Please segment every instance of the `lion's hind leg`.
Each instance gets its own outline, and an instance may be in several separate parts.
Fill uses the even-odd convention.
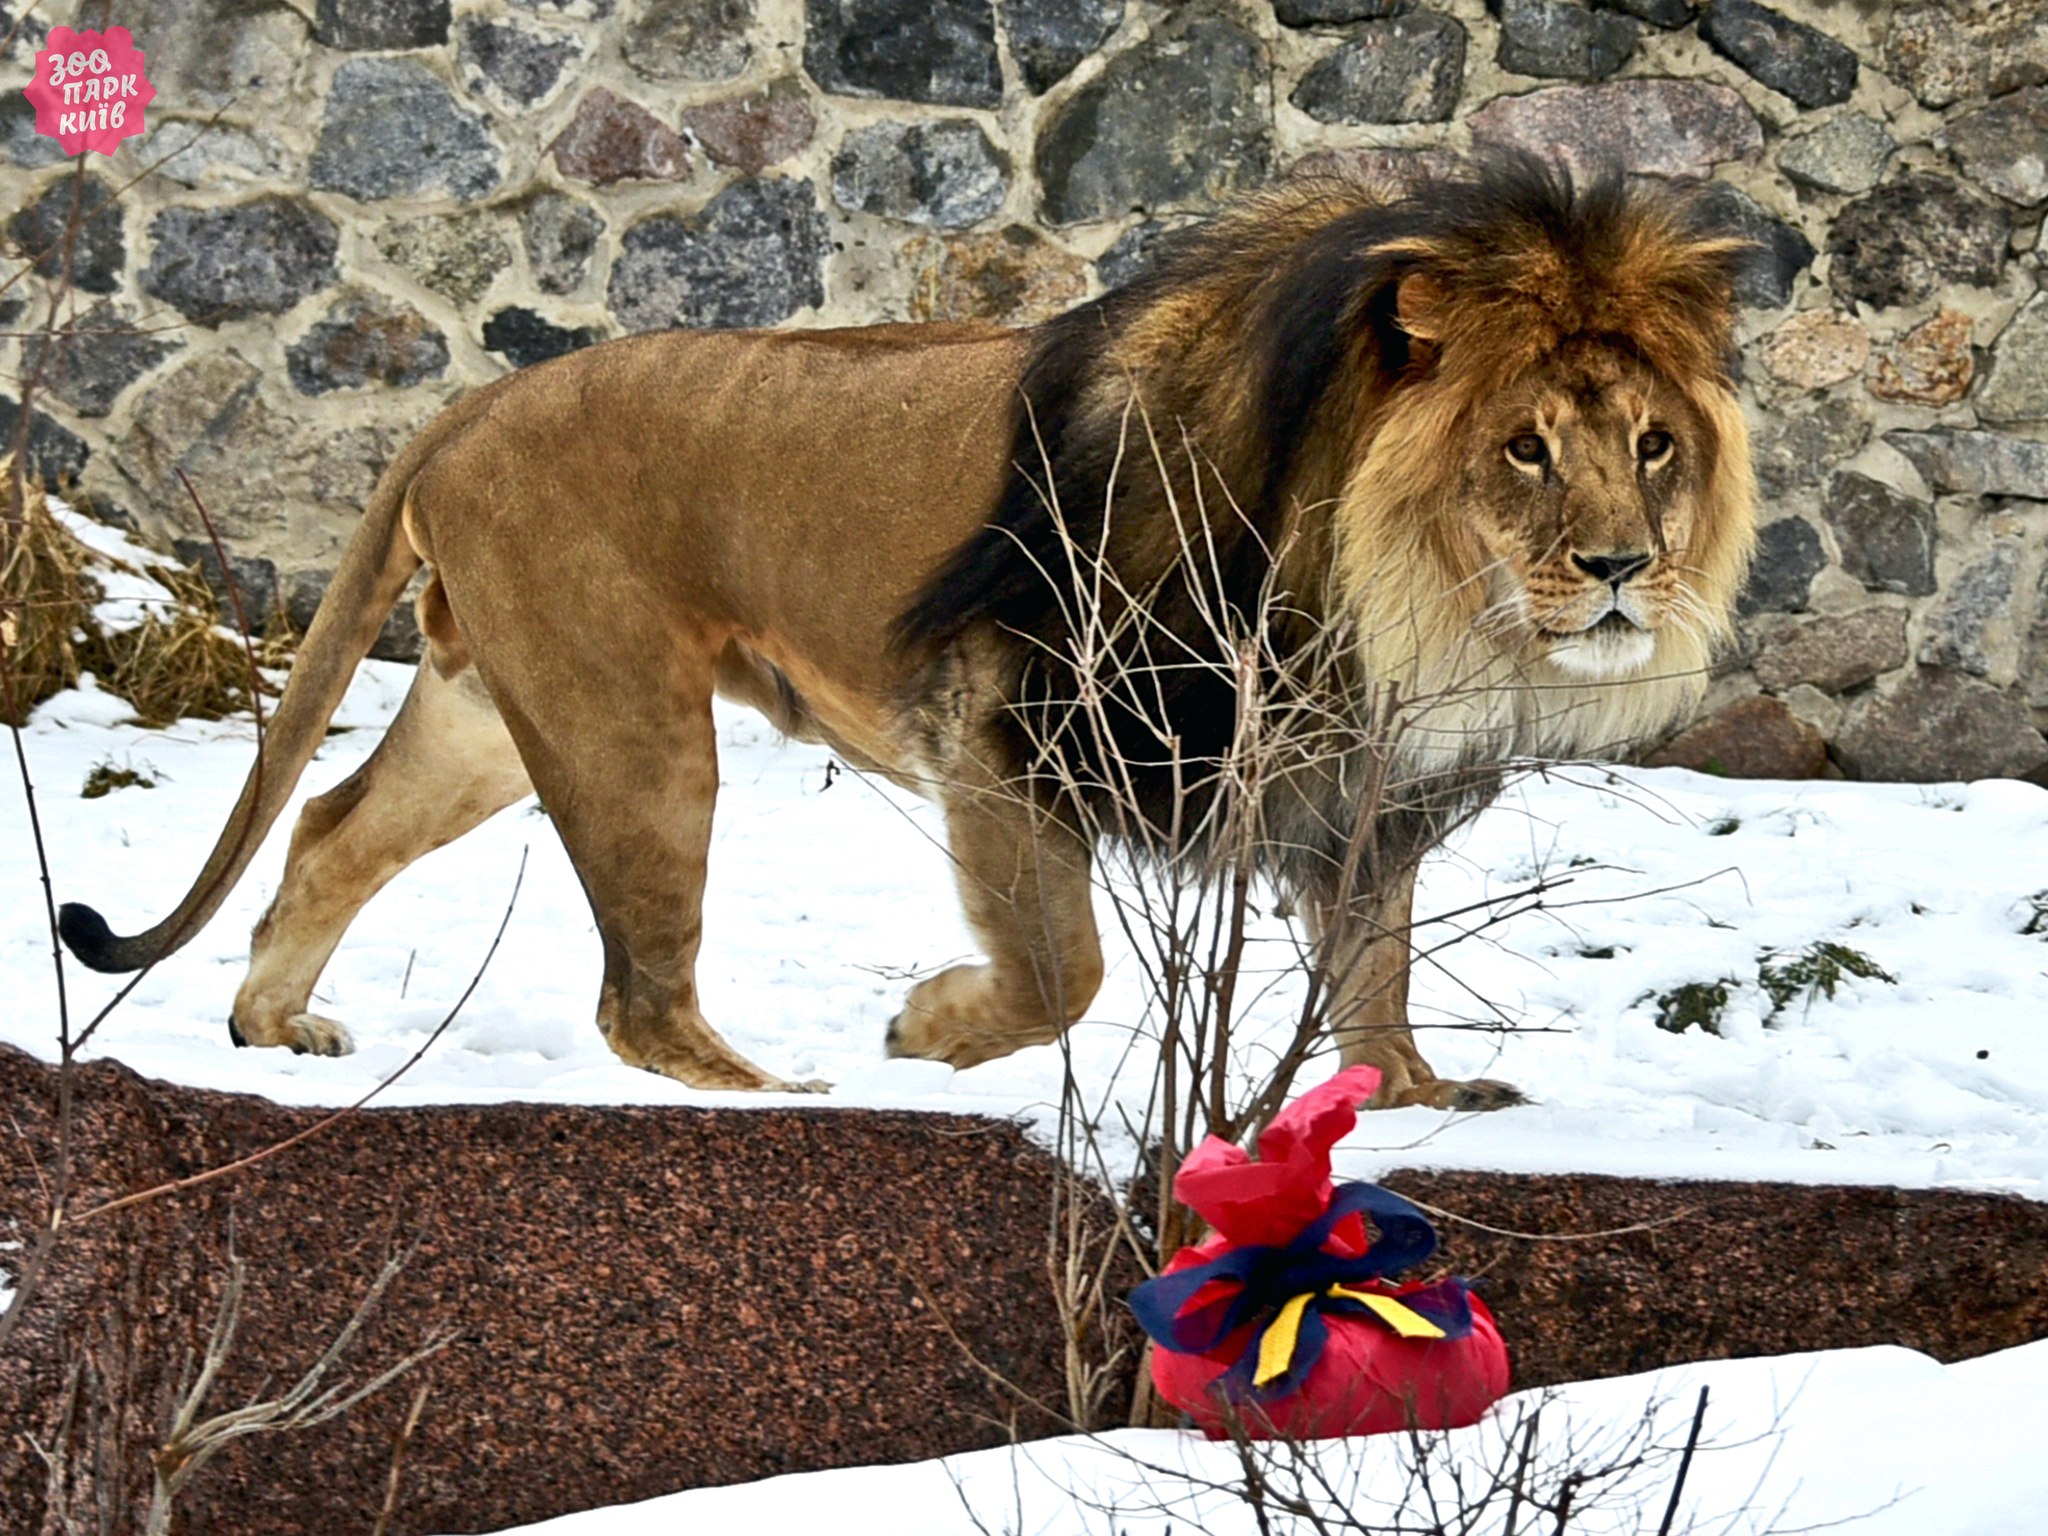
[[[420,856],[459,837],[532,789],[513,742],[476,673],[437,647],[421,665],[406,700],[376,750],[347,780],[305,804],[295,827],[279,892],[254,931],[249,970],[236,998],[229,1029],[238,1044],[279,1046],[320,1055],[343,1055],[353,1047],[344,1026],[309,1011],[312,989],[352,919],[374,893]]]
[[[509,606],[522,600],[509,580],[471,590],[463,622],[593,909],[605,960],[596,1022],[620,1060],[700,1089],[814,1091],[821,1085],[791,1083],[764,1071],[727,1044],[702,1013],[695,979],[718,776],[716,729],[712,711],[714,666],[725,638],[710,626],[676,623],[654,603],[618,600],[633,584],[622,576],[608,601],[601,583],[550,598],[567,611],[606,615],[601,622],[556,627],[520,622]]]

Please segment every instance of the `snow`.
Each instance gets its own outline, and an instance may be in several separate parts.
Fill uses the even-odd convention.
[[[135,628],[151,615],[167,620],[175,614],[176,603],[165,587],[151,577],[151,571],[180,569],[176,562],[132,540],[122,531],[87,518],[57,501],[49,505],[62,525],[96,557],[91,574],[101,589],[101,601],[95,606],[95,618],[104,629],[117,632]]]
[[[1369,1115],[1337,1155],[1340,1175],[1365,1178],[1401,1166],[1963,1187],[2048,1199],[2048,935],[2039,900],[2048,882],[2048,792],[2013,782],[1937,786],[1732,782],[1686,773],[1577,766],[1523,778],[1425,870],[1414,1010],[1425,1051],[1445,1075],[1506,1077],[1535,1102],[1483,1117],[1413,1109]],[[252,924],[276,888],[294,803],[219,916],[116,1010],[88,1049],[173,1081],[322,1106],[352,1101],[392,1074],[427,1038],[477,972],[527,859],[503,946],[445,1035],[381,1102],[786,1103],[785,1097],[704,1094],[618,1064],[592,1025],[600,953],[586,904],[552,827],[529,801],[417,864],[368,905],[327,971],[314,1006],[350,1025],[360,1049],[334,1061],[228,1047],[225,1022]],[[722,782],[699,980],[707,1012],[738,1048],[777,1074],[836,1084],[806,1104],[1012,1115],[1050,1136],[1068,1058],[1045,1046],[965,1071],[881,1056],[882,1034],[910,980],[975,952],[954,904],[940,818],[906,794],[838,768],[824,751],[781,742],[756,716],[719,707]],[[2037,1529],[2048,1473],[2035,1451],[2048,1344],[1948,1367],[1899,1348],[1708,1364],[1562,1389],[1544,1413],[1544,1445],[1619,1445],[1652,1403],[1657,1444],[1681,1442],[1699,1384],[1711,1386],[1707,1444],[1686,1487],[1697,1532],[1781,1531],[1864,1515],[1858,1531],[1988,1536]],[[622,1536],[674,1529],[811,1529],[821,1508],[843,1532],[1239,1532],[1255,1528],[1236,1501],[1199,1486],[1237,1475],[1228,1451],[1176,1433],[1131,1431],[895,1467],[856,1469],[690,1493],[532,1528],[568,1536]],[[126,932],[168,912],[204,858],[254,756],[250,724],[190,722],[149,732],[91,681],[38,709],[24,734],[58,899],[90,901]],[[58,1005],[45,909],[19,782],[4,772],[0,795],[0,1040],[54,1056]],[[1103,895],[1109,982],[1068,1043],[1074,1072],[1118,1156],[1150,1104],[1142,966],[1118,935]],[[297,797],[330,788],[364,760],[404,693],[410,670],[371,662],[359,674]],[[1264,919],[1248,970],[1260,990],[1235,1066],[1256,1073],[1300,998],[1286,925]],[[1758,966],[1825,940],[1853,947],[1887,973],[1772,1008]],[[1321,1466],[1361,1512],[1394,1495],[1399,1441],[1324,1445]],[[1572,1524],[1575,1532],[1654,1530],[1668,1485],[1669,1458]],[[1681,984],[1727,983],[1720,1033],[1659,1029],[1656,998]],[[1448,1444],[1458,1457],[1494,1457],[1532,1402],[1526,1394]],[[71,966],[63,973],[74,1029],[121,985]],[[86,801],[78,789],[98,763],[135,767],[157,782]],[[108,620],[130,620],[156,589],[140,574],[109,585]],[[104,552],[146,568],[148,553],[82,524]]]
[[[1641,1469],[1580,1490],[1569,1529],[1581,1536],[1620,1536],[1658,1529],[1703,1385],[1709,1402],[1672,1530],[1706,1536],[1811,1530],[1840,1523],[1860,1536],[2036,1536],[2048,1495],[2048,1461],[2039,1456],[2041,1382],[2048,1377],[2048,1341],[1947,1367],[1910,1349],[1886,1347],[1698,1364],[1509,1397],[1478,1425],[1432,1441],[1434,1489],[1454,1510],[1453,1471],[1473,1490],[1511,1459],[1529,1415],[1541,1406],[1530,1485],[1547,1497],[1570,1468],[1598,1469],[1655,1446]],[[521,1527],[524,1536],[669,1536],[673,1531],[814,1531],[824,1511],[836,1536],[1172,1536],[1250,1536],[1261,1527],[1230,1486],[1244,1482],[1236,1451],[1178,1431],[1123,1431],[968,1453],[940,1461],[798,1474],[742,1485],[696,1490]],[[1307,1493],[1335,1530],[1428,1529],[1412,1495],[1409,1523],[1394,1524],[1415,1458],[1402,1436],[1307,1443],[1313,1468],[1303,1475],[1284,1449],[1270,1449],[1276,1493]],[[1466,1497],[1469,1522],[1447,1521],[1446,1529],[1491,1536],[1506,1530],[1508,1499]],[[1276,1532],[1318,1529],[1307,1520],[1275,1519]],[[1524,1506],[1521,1529],[1552,1529]]]
[[[1946,786],[1733,782],[1689,773],[1573,766],[1523,780],[1427,867],[1416,912],[1468,915],[1422,927],[1414,1009],[1424,1050],[1444,1074],[1506,1077],[1537,1102],[1483,1117],[1412,1108],[1367,1116],[1338,1158],[1348,1177],[1405,1166],[1970,1187],[2048,1198],[2048,937],[2024,933],[2048,876],[2048,791],[2008,781]],[[776,1099],[700,1093],[617,1063],[592,1025],[600,953],[587,906],[552,827],[529,801],[414,866],[369,904],[328,968],[314,1006],[351,1027],[360,1049],[342,1060],[228,1048],[225,1023],[252,924],[275,889],[294,805],[215,921],[137,989],[92,1043],[149,1075],[308,1105],[349,1102],[414,1053],[472,978],[503,916],[523,851],[530,862],[502,948],[446,1036],[381,1102],[765,1103]],[[1062,1051],[1042,1046],[965,1071],[881,1056],[882,1035],[911,978],[975,953],[954,901],[939,816],[907,794],[834,767],[825,751],[782,742],[756,715],[720,706],[721,781],[700,979],[707,1014],[743,1052],[780,1075],[835,1083],[824,1103],[994,1114],[1048,1126],[1062,1095]],[[94,903],[123,932],[170,910],[208,850],[254,755],[248,722],[184,722],[159,732],[127,724],[124,704],[88,685],[38,709],[25,734],[59,899]],[[49,1057],[56,1033],[50,943],[18,783],[1,773],[0,1037]],[[1116,932],[1103,896],[1110,979],[1070,1042],[1076,1073],[1110,1127],[1142,1118],[1152,1090],[1132,1033],[1146,1012],[1141,968]],[[299,791],[330,788],[364,759],[407,687],[409,668],[366,663]],[[1834,997],[1796,998],[1772,1020],[1758,957],[1823,940],[1854,946],[1896,980],[1845,978]],[[1251,965],[1265,990],[1241,1039],[1240,1068],[1255,1071],[1299,998],[1286,925],[1266,920]],[[1655,997],[1681,983],[1732,981],[1720,1035],[1658,1029]],[[84,801],[77,790],[98,762],[135,767],[159,782]],[[73,1017],[89,1016],[117,982],[66,967]],[[1514,897],[1539,877],[1553,881],[1538,910]]]

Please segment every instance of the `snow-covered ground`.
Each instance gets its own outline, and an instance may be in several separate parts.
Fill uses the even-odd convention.
[[[2030,898],[2048,886],[2048,792],[2008,781],[1931,787],[1725,781],[1690,773],[1577,767],[1522,782],[1427,868],[1417,914],[1448,912],[1524,889],[1538,873],[1563,881],[1531,909],[1462,938],[1446,923],[1423,929],[1415,1000],[1424,1049],[1442,1072],[1514,1080],[1537,1102],[1484,1117],[1405,1110],[1366,1116],[1338,1163],[1352,1177],[1405,1165],[1966,1186],[2048,1197],[2048,936]],[[552,828],[529,802],[417,864],[368,906],[327,971],[315,1006],[352,1028],[360,1049],[343,1060],[230,1048],[225,1022],[253,922],[277,884],[291,812],[219,916],[115,1013],[94,1044],[148,1074],[302,1104],[347,1102],[411,1056],[472,977],[502,916],[524,849],[530,860],[504,945],[454,1026],[384,1101],[711,1102],[709,1097],[617,1063],[592,1024],[600,955],[588,909]],[[1047,1046],[968,1070],[882,1058],[882,1034],[912,976],[974,953],[955,904],[937,816],[905,794],[834,769],[823,750],[782,743],[755,715],[721,708],[721,790],[700,978],[707,1014],[739,1048],[777,1074],[834,1082],[828,1103],[1039,1116],[1059,1100],[1061,1053]],[[25,736],[60,898],[90,901],[127,932],[169,911],[209,849],[253,755],[251,727],[240,722],[137,729],[120,700],[87,688],[44,705]],[[46,1055],[54,1050],[55,996],[43,908],[15,774],[0,775],[0,1037]],[[1107,921],[1111,978],[1071,1043],[1081,1081],[1135,1112],[1150,1081],[1126,1049],[1145,1008],[1140,970]],[[300,792],[330,787],[364,758],[407,684],[406,668],[366,664]],[[1823,941],[1853,946],[1896,980],[1845,979],[1834,998],[1797,996],[1775,1016],[1758,980],[1760,957]],[[1732,981],[1720,1035],[1658,1028],[1656,998],[1683,983]],[[98,763],[136,768],[157,782],[86,801],[79,788]],[[68,967],[73,1016],[90,1013],[114,984]],[[1281,976],[1256,1010],[1278,1030],[1298,994]],[[1292,951],[1273,922],[1257,964],[1278,971]]]
[[[2042,1383],[2048,1380],[2048,1342],[1948,1366],[1896,1346],[1700,1364],[1509,1397],[1482,1423],[1433,1443],[1430,1486],[1445,1530],[1483,1536],[1554,1529],[1554,1516],[1523,1507],[1513,1527],[1507,1495],[1478,1499],[1498,1468],[1512,1466],[1527,1416],[1542,1406],[1528,1488],[1549,1501],[1565,1472],[1616,1466],[1648,1450],[1643,1466],[1578,1488],[1567,1529],[1579,1536],[1646,1536],[1662,1522],[1702,1385],[1710,1396],[1672,1530],[1692,1536],[1743,1536],[1839,1529],[1855,1536],[2039,1536],[2048,1502],[2048,1460],[2040,1456]],[[1233,1491],[1244,1480],[1235,1451],[1177,1431],[1123,1431],[972,1453],[927,1463],[792,1475],[748,1485],[698,1490],[523,1527],[520,1536],[668,1536],[681,1532],[805,1532],[827,1525],[838,1536],[1250,1536],[1262,1527]],[[1275,1517],[1274,1531],[1427,1531],[1428,1497],[1410,1477],[1415,1457],[1402,1436],[1311,1442],[1312,1469],[1277,1454],[1270,1479],[1277,1495],[1304,1494],[1328,1524]]]
[[[1510,1078],[1535,1102],[1485,1117],[1407,1110],[1365,1116],[1336,1162],[1352,1178],[1404,1165],[1957,1186],[2048,1195],[2048,792],[2011,782],[1929,787],[1731,782],[1686,773],[1580,767],[1523,780],[1427,867],[1417,914],[1465,914],[1423,928],[1414,1002],[1425,1050],[1443,1073]],[[157,1077],[304,1104],[348,1102],[414,1054],[473,976],[503,915],[523,855],[529,862],[503,946],[445,1037],[382,1101],[779,1102],[697,1093],[617,1063],[592,1025],[600,955],[587,908],[550,824],[528,803],[422,861],[370,904],[327,971],[315,1007],[350,1024],[360,1049],[338,1061],[230,1048],[224,1023],[254,920],[276,886],[292,808],[220,915],[113,1014],[92,1047]],[[882,1033],[910,979],[974,952],[954,904],[937,815],[905,795],[836,769],[823,751],[782,743],[753,715],[720,708],[721,790],[700,981],[708,1015],[769,1070],[837,1084],[819,1103],[1013,1115],[1045,1127],[1062,1092],[1062,1055],[1046,1046],[967,1071],[881,1057]],[[2048,1479],[2036,1451],[2048,1344],[1947,1368],[1900,1349],[1718,1364],[1570,1388],[1545,1418],[1545,1443],[1614,1443],[1654,1400],[1660,1443],[1679,1441],[1699,1382],[1713,1387],[1707,1442],[1685,1500],[1698,1532],[1789,1530],[1871,1513],[1861,1532],[1989,1536],[2038,1530]],[[1234,1532],[1254,1527],[1232,1500],[1191,1486],[1233,1471],[1223,1452],[1178,1434],[1132,1432],[899,1468],[873,1468],[699,1492],[550,1525],[564,1536],[620,1536],[667,1529],[812,1529],[824,1508],[841,1531]],[[137,729],[122,702],[87,685],[40,708],[24,736],[59,898],[91,901],[123,932],[157,919],[176,902],[210,846],[252,760],[253,730],[243,722]],[[0,788],[0,1038],[51,1056],[58,1014],[44,910],[19,782],[10,768]],[[1109,1124],[1141,1116],[1151,1081],[1129,1047],[1145,1010],[1141,968],[1107,921],[1110,980],[1071,1042],[1075,1073]],[[299,795],[329,788],[363,760],[405,691],[407,669],[364,666]],[[1849,946],[1886,973],[1773,1007],[1759,973],[1824,941]],[[1284,924],[1266,922],[1254,965],[1264,990],[1241,1044],[1250,1071],[1298,998]],[[1393,1495],[1401,1448],[1377,1440],[1326,1448],[1331,1474],[1361,1510]],[[1659,1029],[1657,998],[1689,982],[1728,986],[1718,1034]],[[1655,1529],[1668,1479],[1638,1481],[1574,1531]],[[72,1019],[88,1018],[117,984],[67,966]],[[99,765],[133,768],[154,782],[86,801],[78,791]],[[1518,1405],[1454,1441],[1469,1456],[1495,1455]],[[111,594],[130,609],[150,588],[136,581]],[[1516,897],[1549,880],[1540,905]]]

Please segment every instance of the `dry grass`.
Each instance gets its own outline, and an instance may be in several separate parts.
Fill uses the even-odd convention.
[[[83,665],[79,654],[97,594],[83,575],[91,554],[53,518],[39,484],[30,480],[21,515],[0,534],[0,650],[13,681],[12,694],[23,720],[35,704],[76,683]],[[12,454],[0,458],[0,479],[12,479]]]
[[[101,687],[129,701],[141,723],[155,728],[185,717],[217,719],[249,710],[250,662],[239,638],[224,626],[212,590],[195,570],[166,563],[139,568],[89,550],[56,519],[40,486],[28,482],[20,520],[7,530],[5,563],[0,568],[0,649],[14,682],[13,696],[23,719],[35,705],[76,684],[83,673],[93,673]],[[104,594],[94,571],[116,571],[145,578],[163,589],[164,599],[136,626],[115,629],[102,624],[94,611]],[[297,638],[285,624],[274,622],[255,650],[260,666],[285,666]],[[0,457],[0,479],[8,475],[11,459]]]

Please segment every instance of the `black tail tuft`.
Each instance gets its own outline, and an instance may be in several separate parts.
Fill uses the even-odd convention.
[[[88,968],[99,972],[117,974],[140,968],[119,954],[123,942],[114,934],[105,920],[96,910],[79,903],[66,903],[59,909],[58,924],[60,937],[77,960]]]

